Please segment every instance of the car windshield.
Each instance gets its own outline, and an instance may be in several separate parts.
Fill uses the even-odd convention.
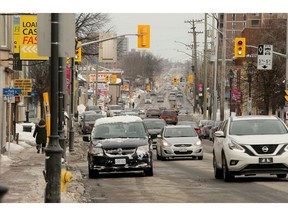
[[[143,123],[146,125],[147,129],[160,129],[164,128],[165,124],[166,125],[164,121],[147,121]]]
[[[130,122],[126,123],[120,122],[116,122],[114,123],[110,123],[100,124],[93,128],[92,134],[92,138],[95,139],[100,139],[119,138],[145,138],[146,136],[144,126],[142,122]]]
[[[168,138],[175,137],[196,137],[198,136],[194,129],[191,127],[176,127],[174,128],[166,128],[166,129],[164,133],[164,137]]]
[[[88,109],[90,110],[94,110],[98,111],[99,110],[100,111],[101,110],[99,106],[89,106]]]
[[[281,122],[277,120],[264,119],[260,119],[258,120],[250,120],[232,121],[231,124],[229,133],[232,135],[254,135],[273,134],[285,134],[287,133],[287,129],[285,127]]]
[[[94,121],[100,117],[101,116],[95,115],[85,115],[84,119],[85,117],[85,121]]]
[[[122,110],[121,106],[110,106],[110,108],[109,106],[110,110]]]
[[[178,125],[189,125],[195,128],[198,128],[198,126],[196,122],[181,121],[180,121],[179,120]]]

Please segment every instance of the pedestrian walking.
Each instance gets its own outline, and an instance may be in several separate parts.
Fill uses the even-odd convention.
[[[37,125],[36,126],[33,135],[34,139],[36,136],[36,145],[37,153],[40,153],[40,149],[42,152],[41,151],[42,155],[44,153],[44,149],[46,146],[47,141],[47,137],[46,124],[44,119],[41,119]]]
[[[132,107],[134,110],[135,105],[134,101],[133,103],[132,101]]]

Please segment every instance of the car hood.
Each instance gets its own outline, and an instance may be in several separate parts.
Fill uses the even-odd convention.
[[[181,143],[181,144],[186,143],[194,143],[200,139],[197,137],[174,137],[172,138],[165,138],[166,141],[172,144],[176,144]]]
[[[249,135],[241,136],[231,135],[230,137],[238,143],[240,144],[244,143],[242,144],[275,144],[288,143],[288,134],[280,134],[275,135]]]
[[[113,138],[110,139],[97,140],[93,140],[93,144],[96,145],[101,144],[104,149],[107,148],[135,148],[141,146],[147,145],[148,141],[146,138]]]

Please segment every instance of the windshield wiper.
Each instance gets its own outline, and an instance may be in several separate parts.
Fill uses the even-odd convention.
[[[97,139],[102,140],[102,139],[106,139],[108,138],[100,137],[93,137],[93,139]]]

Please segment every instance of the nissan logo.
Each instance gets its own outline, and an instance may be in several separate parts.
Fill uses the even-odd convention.
[[[118,148],[117,150],[118,154],[122,154],[122,148]]]
[[[262,149],[262,151],[266,153],[267,151],[268,153],[269,148],[267,146],[263,146]]]

